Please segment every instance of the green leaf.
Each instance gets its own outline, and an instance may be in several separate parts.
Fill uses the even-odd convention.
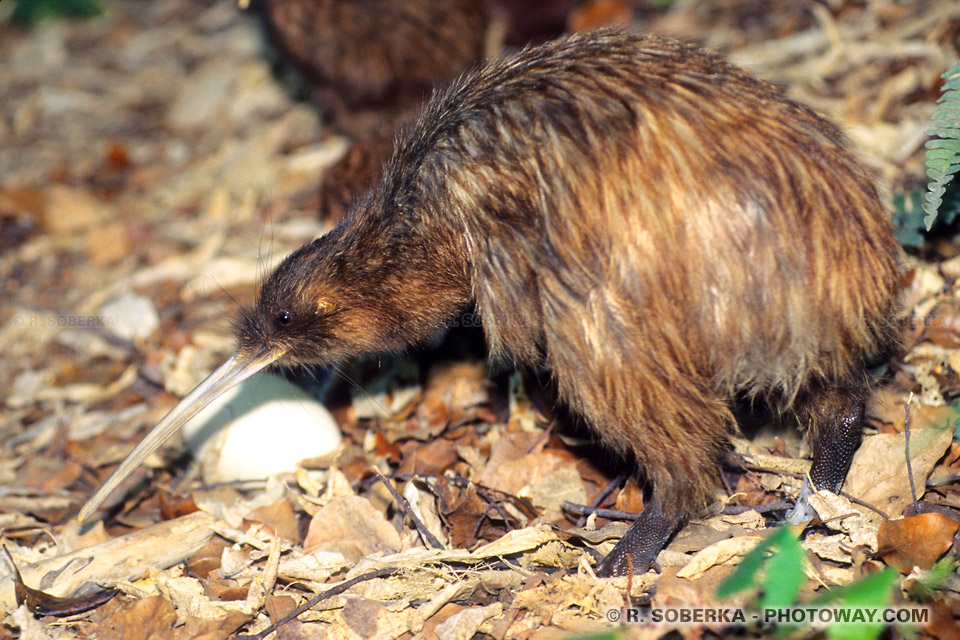
[[[789,607],[795,604],[804,580],[804,553],[796,536],[787,528],[783,526],[782,530],[788,533],[779,537],[778,551],[770,558],[764,583],[764,594],[760,603],[761,609],[784,607]]]
[[[756,576],[763,564],[767,551],[775,547],[780,548],[785,538],[793,538],[793,534],[788,527],[781,527],[776,530],[746,555],[734,571],[718,588],[716,594],[717,598],[725,598],[750,588],[756,585]]]
[[[32,26],[44,20],[61,17],[74,18],[88,18],[100,15],[104,12],[102,5],[96,0],[14,0],[15,7],[10,17],[10,22],[24,26]]]
[[[849,606],[888,606],[891,602],[891,589],[897,578],[897,571],[889,567],[884,570],[867,576],[856,582],[847,586],[847,593],[841,602]]]
[[[932,125],[927,134],[936,137],[926,142],[926,160],[927,174],[930,181],[924,198],[923,207],[926,214],[924,218],[925,227],[929,231],[937,217],[942,204],[945,189],[960,168],[960,60],[942,76],[946,81],[931,118]]]
[[[955,574],[958,568],[957,560],[953,556],[948,555],[936,563],[930,570],[921,573],[918,580],[912,585],[908,596],[910,600],[922,602],[932,596],[936,590],[941,588],[948,579]],[[960,429],[960,425],[956,428]]]
[[[848,607],[884,607],[891,604],[891,590],[898,576],[896,570],[887,567],[884,571],[872,574],[852,584],[837,590],[840,596],[838,605]],[[874,623],[865,622],[857,624],[831,625],[827,630],[827,637],[831,640],[876,640],[884,630],[884,624],[880,622]]]

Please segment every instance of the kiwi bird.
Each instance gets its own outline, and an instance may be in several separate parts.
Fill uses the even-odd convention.
[[[263,0],[262,7],[268,33],[278,49],[305,74],[311,98],[331,114],[339,127],[351,134],[366,134],[383,127],[385,119],[391,126],[410,117],[429,94],[436,82],[453,79],[482,58],[489,19],[486,3],[475,0]]]
[[[814,463],[809,478],[815,488],[838,491],[860,438],[866,392],[865,363],[895,349],[902,259],[872,178],[849,151],[837,126],[713,53],[664,37],[606,30],[562,38],[486,64],[436,93],[400,139],[379,183],[354,206],[333,230],[289,255],[262,285],[256,303],[239,317],[237,352],[170,412],[135,449],[84,508],[87,517],[131,470],[212,398],[268,364],[322,364],[423,342],[472,304],[480,314],[490,353],[527,367],[550,367],[561,399],[613,450],[636,461],[651,491],[642,515],[597,569],[600,576],[646,570],[679,525],[711,500],[719,484],[718,458],[736,427],[730,406],[736,399],[761,399],[780,411],[793,411],[808,428]]]

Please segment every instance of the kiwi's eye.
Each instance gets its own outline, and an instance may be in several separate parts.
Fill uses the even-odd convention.
[[[292,323],[293,319],[292,314],[286,310],[282,310],[278,312],[276,317],[276,321],[279,326],[284,327],[288,326]]]

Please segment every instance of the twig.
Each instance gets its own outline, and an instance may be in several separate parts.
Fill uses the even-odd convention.
[[[592,509],[596,509],[616,487],[623,483],[630,475],[626,472],[621,472],[600,491],[588,505]],[[577,524],[578,527],[582,527],[585,523],[586,515],[582,515]]]
[[[934,478],[929,478],[926,483],[926,488],[935,488],[947,486],[955,482],[960,479],[960,474],[956,473],[943,475]]]
[[[917,513],[917,497],[913,475],[909,448],[910,430],[910,406],[913,396],[912,391],[905,405],[905,421],[904,426],[906,463],[913,502],[914,512]]]
[[[459,488],[464,488],[472,485],[476,488],[478,495],[489,502],[494,503],[498,500],[510,502],[524,515],[529,518],[536,518],[540,514],[525,500],[505,492],[491,488],[479,483],[475,483],[464,477],[456,475],[444,476],[433,474],[398,473],[390,474],[390,478],[401,481],[406,481],[416,478],[441,480]],[[371,475],[358,483],[356,490],[360,491],[377,480],[375,476]]]
[[[279,620],[260,632],[252,636],[242,635],[235,636],[234,640],[261,640],[281,627],[324,600],[343,593],[353,586],[362,582],[388,576],[398,572],[400,568],[384,568],[361,575],[341,583],[325,591],[318,594]]]
[[[626,511],[611,509],[599,508],[563,501],[561,507],[563,510],[576,515],[588,515],[595,513],[598,517],[602,517],[610,519],[629,520],[636,520],[640,514]]]
[[[501,518],[507,531],[512,531],[517,528],[511,522],[511,517],[500,502],[490,500],[479,491],[478,495],[486,500],[488,504],[488,508],[484,509],[474,528],[474,535],[478,535],[485,520],[490,520],[493,525],[492,519],[489,512],[492,508]]]
[[[510,522],[511,516],[505,509],[500,498],[494,495],[484,487],[479,485],[475,485],[477,495],[485,500],[491,508],[493,508],[503,520],[506,527],[510,532],[516,528]],[[478,525],[477,531],[480,530]]]
[[[848,518],[853,517],[860,515],[856,512],[852,512],[854,513],[849,513],[837,515],[831,518],[826,519],[821,521],[821,524],[826,524],[834,522],[839,522]]]
[[[377,469],[373,469],[374,472],[390,493],[401,509],[412,521],[423,539],[431,548],[441,550],[445,548],[428,529],[423,522],[419,519],[406,499],[396,490],[391,481],[382,475]]]
[[[916,512],[911,515],[917,515],[921,513],[938,513],[956,522],[960,522],[960,514],[957,509],[951,506],[933,503],[928,501],[920,501],[917,506]]]
[[[887,514],[878,508],[870,504],[855,497],[844,491],[840,491],[839,494],[840,495],[853,503],[868,509],[876,513],[886,520],[891,519]]]

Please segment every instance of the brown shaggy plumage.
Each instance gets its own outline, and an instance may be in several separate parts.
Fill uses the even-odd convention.
[[[382,124],[385,118],[398,122],[413,115],[421,103],[426,100],[437,82],[450,80],[482,59],[488,18],[485,3],[474,0],[263,0],[264,13],[273,42],[307,74],[313,99],[331,112],[339,126],[351,133],[364,133]]]
[[[866,360],[894,346],[901,256],[870,176],[846,149],[838,127],[716,55],[667,38],[604,30],[561,39],[487,65],[436,94],[400,142],[381,181],[332,232],[290,255],[262,287],[258,303],[240,322],[240,349],[253,351],[265,344],[284,345],[289,363],[333,362],[364,352],[399,349],[428,338],[448,319],[475,303],[493,354],[526,365],[551,367],[562,397],[608,445],[642,463],[667,526],[692,514],[709,500],[718,484],[717,457],[734,427],[730,403],[736,397],[763,398],[782,410],[795,410],[828,440],[845,425],[860,428]]]

